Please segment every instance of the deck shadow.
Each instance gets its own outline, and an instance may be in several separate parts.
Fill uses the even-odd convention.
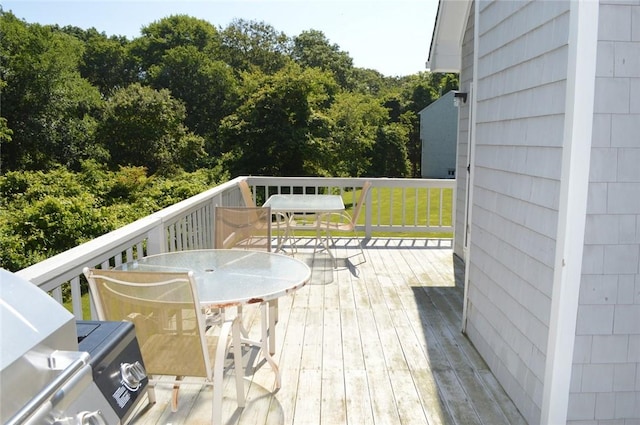
[[[453,281],[439,286],[433,282],[425,286],[411,285],[420,315],[420,321],[426,344],[426,350],[432,378],[438,393],[438,407],[446,423],[471,423],[497,425],[525,424],[525,421],[511,402],[503,402],[509,398],[473,344],[462,331],[462,317],[464,298],[464,276],[465,266],[462,259],[452,253],[451,272]]]

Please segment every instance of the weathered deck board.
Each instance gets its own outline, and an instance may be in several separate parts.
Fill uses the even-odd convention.
[[[300,238],[296,256],[312,267],[312,278],[309,285],[280,300],[275,358],[282,373],[282,388],[274,393],[274,373],[255,350],[245,350],[247,406],[243,409],[236,409],[232,370],[226,374],[223,407],[224,424],[304,424],[405,424],[409,425],[470,424],[524,424],[524,421],[472,345],[461,332],[463,294],[461,263],[453,258],[450,241],[415,239],[375,239],[367,241],[365,250],[366,262],[360,264],[353,238],[338,239],[336,268],[326,252],[314,253],[314,243]],[[211,388],[182,388],[178,413],[170,411],[170,387],[157,387],[157,404],[149,407],[143,402],[132,422],[136,425],[209,423],[211,413]],[[259,336],[259,309],[252,307],[244,310],[244,322],[253,337]]]

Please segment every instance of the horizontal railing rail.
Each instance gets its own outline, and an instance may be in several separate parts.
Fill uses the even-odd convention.
[[[372,184],[365,205],[364,212],[357,229],[365,232],[365,237],[371,237],[374,232],[397,233],[443,233],[452,234],[454,230],[453,215],[455,208],[455,179],[445,179],[335,178],[307,177],[248,177],[247,180],[252,189],[257,204],[261,204],[269,195],[285,193],[300,193],[304,194],[329,193],[344,195],[346,205],[356,205],[358,190],[368,179]]]
[[[238,186],[239,181],[246,180],[250,186],[257,205],[261,205],[269,195],[276,193],[334,193],[343,195],[347,207],[355,205],[358,191],[366,180],[370,180],[372,185],[357,229],[369,237],[376,232],[421,234],[436,233],[453,233],[453,219],[455,208],[455,180],[286,177],[250,177],[240,177],[215,187],[43,261],[18,271],[17,275],[30,281],[49,293],[60,303],[65,299],[70,300],[70,308],[77,319],[96,318],[93,307],[88,315],[83,310],[82,291],[87,289],[81,271],[86,267],[112,267],[148,255],[181,250],[213,248],[214,232],[214,212],[216,206],[243,206],[244,202]]]

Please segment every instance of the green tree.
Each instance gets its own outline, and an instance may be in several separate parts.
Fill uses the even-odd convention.
[[[48,172],[9,172],[0,177],[0,241],[0,266],[12,270],[17,270],[73,247],[80,243],[111,230],[112,226],[105,210],[99,208],[95,198],[84,189],[76,179],[74,174],[63,168],[56,168]]]
[[[353,68],[351,72],[351,81],[352,91],[354,91],[375,96],[382,96],[387,91],[392,79],[386,77],[376,70],[360,68]]]
[[[330,74],[314,69],[302,69],[297,65],[291,64],[274,75],[255,74],[247,75],[251,82],[246,85],[246,96],[242,105],[223,121],[221,131],[227,153],[228,166],[232,175],[245,174],[255,174],[286,176],[323,174],[329,159],[330,144],[328,140],[329,121],[323,113],[338,87]]]
[[[193,46],[197,50],[218,58],[220,49],[220,37],[216,28],[207,21],[185,15],[173,15],[152,23],[141,29],[142,36],[132,41],[130,45],[130,53],[140,61],[140,70],[143,75],[155,64],[160,64],[167,51],[177,47]]]
[[[79,75],[78,68],[83,52],[83,44],[77,38],[51,28],[38,25],[31,25],[19,20],[11,13],[0,12],[0,26],[2,30],[2,41],[0,45],[0,79],[3,85],[1,113],[12,133],[11,140],[4,143],[0,159],[5,169],[46,169],[57,164],[76,165],[78,160],[100,154],[92,148],[97,114],[102,106],[99,92]]]
[[[452,90],[455,90],[459,88],[459,75],[451,73],[434,73],[430,74],[434,87],[437,87],[438,91],[441,96]]]
[[[393,177],[397,178],[410,177],[410,164],[408,158],[408,153],[407,144],[409,133],[409,129],[405,125],[398,123],[391,123],[381,127],[378,133],[377,141],[373,148],[371,174],[380,177]]]
[[[252,71],[259,70],[268,74],[272,74],[283,68],[289,60],[289,55],[291,48],[291,41],[284,33],[276,31],[272,26],[262,22],[236,19],[223,30],[220,34],[222,40],[221,47],[223,60],[233,67],[237,71]]]
[[[238,84],[231,68],[223,62],[212,60],[209,56],[192,46],[180,46],[167,51],[160,62],[149,69],[149,80],[155,89],[169,89],[172,96],[182,101],[186,109],[185,123],[191,131],[209,140],[207,151],[214,156],[218,153],[211,142],[216,139],[218,127],[222,118],[231,113],[237,105],[238,99]]]
[[[292,58],[303,67],[314,67],[331,72],[338,83],[344,88],[352,88],[351,74],[353,70],[353,61],[347,52],[341,51],[337,44],[331,44],[322,31],[314,30],[304,31],[293,39]]]
[[[99,89],[103,96],[107,97],[116,90],[137,81],[139,77],[139,70],[136,60],[129,52],[129,43],[126,38],[113,36],[108,38],[103,34],[91,32],[87,35],[83,57],[79,69],[81,75]]]
[[[191,173],[179,171],[168,177],[155,175],[149,177],[144,167],[121,167],[115,171],[110,171],[102,164],[89,160],[82,163],[80,172],[72,172],[60,166],[48,171],[10,171],[0,176],[0,267],[13,271],[26,267],[58,253],[62,252],[151,213],[201,192],[228,178],[218,170],[201,170]]]
[[[406,102],[406,109],[411,110],[417,113],[447,92],[458,87],[458,78],[457,74],[449,74],[423,72],[405,77],[401,80],[402,89],[402,97]]]
[[[8,127],[7,121],[4,117],[0,117],[0,151],[3,144],[11,143],[13,131]],[[2,175],[2,171],[1,157],[0,160],[0,175]]]
[[[187,156],[197,160],[204,156],[202,138],[188,134],[183,122],[185,118],[185,106],[178,100],[174,99],[166,88],[158,91],[135,83],[125,88],[117,90],[107,103],[103,119],[98,128],[97,138],[109,152],[112,166],[124,165],[145,166],[153,173],[159,170],[164,172],[180,165],[179,160]]]
[[[336,154],[331,168],[335,176],[351,176],[378,175],[378,170],[372,170],[372,154],[379,130],[388,122],[388,113],[377,98],[359,93],[343,92],[337,95],[328,113],[332,121],[332,138],[336,145]]]
[[[399,123],[403,124],[408,130],[408,138],[406,146],[410,169],[409,177],[419,178],[421,175],[422,145],[420,137],[420,116],[412,111],[408,111],[399,116]]]

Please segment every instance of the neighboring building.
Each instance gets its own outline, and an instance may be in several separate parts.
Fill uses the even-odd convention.
[[[457,127],[458,112],[454,102],[453,92],[449,91],[419,112],[420,120],[420,138],[422,143],[421,174],[422,178],[455,178]]]
[[[459,111],[456,215],[454,252],[465,260],[465,303],[463,328],[494,374],[530,424],[640,425],[640,2],[615,0],[583,1],[440,1],[429,59],[431,72],[460,72],[460,90],[469,94]]]

